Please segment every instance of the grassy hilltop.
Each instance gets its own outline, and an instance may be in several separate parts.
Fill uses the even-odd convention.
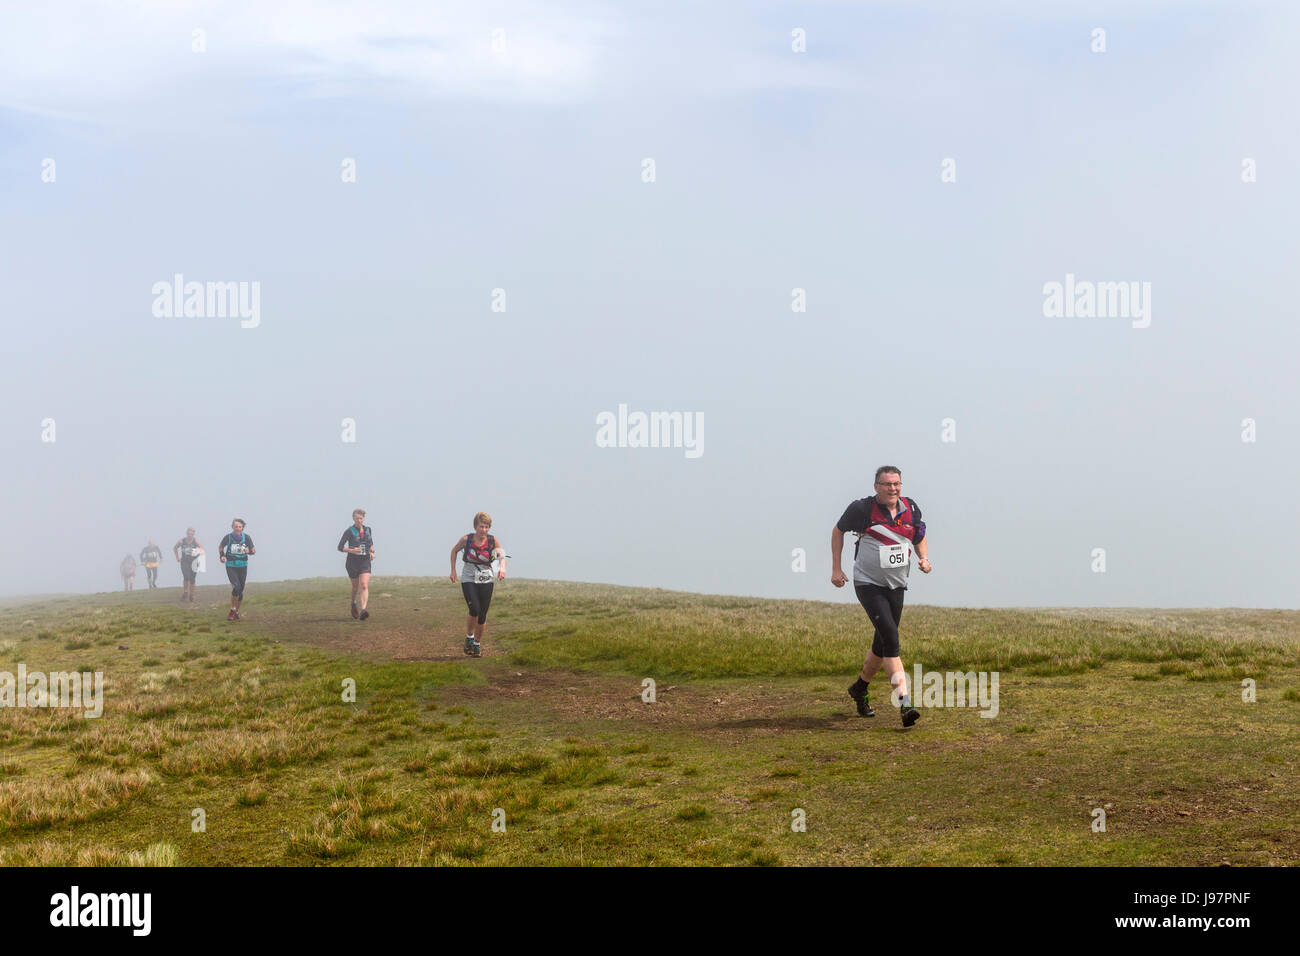
[[[1300,613],[1275,611],[985,610],[909,607],[903,615],[903,661],[932,671],[999,671],[999,713],[989,720],[973,708],[923,709],[920,724],[904,732],[881,675],[872,685],[875,719],[858,719],[845,692],[869,643],[869,624],[857,605],[738,598],[557,582],[510,580],[497,588],[481,660],[462,656],[464,608],[459,589],[444,579],[376,578],[369,622],[352,621],[342,579],[250,584],[244,623],[225,623],[226,587],[201,587],[198,608],[181,607],[176,589],[52,599],[0,606],[0,671],[103,671],[107,698],[99,720],[59,710],[0,708],[0,865],[47,864],[788,864],[1297,864],[1300,854]],[[1106,833],[1092,832],[1094,807],[1107,810]],[[1257,702],[1242,702],[1242,679],[1256,681]],[[642,701],[644,678],[656,681],[656,702]],[[796,808],[806,814],[806,832],[791,831]],[[206,832],[192,832],[194,810],[206,814]],[[341,699],[348,678],[356,681],[356,703]],[[504,810],[505,833],[492,832],[495,809]]]

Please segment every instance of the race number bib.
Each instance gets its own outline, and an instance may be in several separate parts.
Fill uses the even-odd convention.
[[[478,584],[489,583],[493,581],[493,573],[491,567],[473,566],[474,583]]]
[[[356,546],[359,548],[357,556],[360,557],[366,557],[368,552],[367,551],[367,546],[363,543]]]
[[[905,567],[909,564],[909,551],[908,546],[901,544],[882,546],[879,551],[881,569],[895,569]]]
[[[233,556],[241,556],[247,554],[247,549],[246,545],[237,543],[232,543],[229,548],[229,554]]]

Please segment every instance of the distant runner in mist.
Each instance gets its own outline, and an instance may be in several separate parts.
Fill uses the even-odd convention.
[[[466,640],[464,650],[465,654],[477,657],[481,656],[481,641],[494,587],[493,561],[497,562],[496,580],[505,580],[506,557],[499,540],[490,534],[492,519],[487,513],[479,512],[473,519],[474,531],[460,538],[451,551],[451,582],[457,583],[456,560],[458,554],[463,554],[462,592],[468,607]]]
[[[364,525],[366,510],[358,508],[352,512],[353,524],[343,534],[338,545],[338,550],[347,554],[345,568],[351,581],[352,593],[351,616],[364,621],[370,617],[367,609],[368,591],[372,568],[371,562],[375,554],[372,528]]]
[[[194,603],[195,599],[194,593],[197,573],[194,568],[194,564],[198,556],[203,553],[203,548],[195,535],[195,529],[191,527],[186,529],[186,535],[173,546],[174,555],[181,566],[183,581],[181,601]]]
[[[913,553],[923,574],[931,571],[925,525],[917,502],[901,496],[901,471],[893,466],[881,466],[875,473],[875,495],[851,502],[832,531],[832,583],[837,589],[849,581],[840,566],[844,534],[852,531],[860,536],[855,546],[853,580],[857,597],[874,626],[874,638],[858,679],[848,689],[860,716],[871,717],[875,714],[868,701],[868,683],[882,667],[898,695],[903,726],[910,727],[921,716],[912,705],[900,653],[899,626]]]
[[[246,522],[241,517],[232,520],[232,532],[225,535],[219,545],[220,560],[226,567],[228,578],[232,586],[232,603],[227,621],[240,621],[239,609],[242,603],[247,577],[248,557],[256,553],[252,538],[244,532]]]
[[[150,539],[147,545],[140,551],[140,561],[146,568],[148,588],[153,589],[157,587],[158,570],[162,557],[162,552],[154,540]]]
[[[128,553],[122,560],[120,566],[120,572],[123,580],[124,590],[128,591],[133,590],[134,579],[137,571],[136,559]]]

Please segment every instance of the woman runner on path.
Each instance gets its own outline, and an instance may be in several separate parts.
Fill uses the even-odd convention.
[[[461,537],[451,551],[451,582],[457,583],[456,556],[463,552],[464,558],[461,578],[462,590],[468,608],[465,653],[475,657],[481,657],[481,641],[494,586],[493,561],[499,561],[499,569],[495,576],[497,580],[505,580],[506,558],[499,540],[489,533],[492,521],[488,514],[481,512],[474,516],[474,532]]]
[[[228,578],[232,586],[232,604],[227,621],[240,621],[239,609],[242,603],[247,576],[248,557],[256,553],[252,538],[244,533],[245,521],[241,518],[235,518],[232,522],[232,531],[223,537],[219,546],[220,560],[226,567]]]
[[[355,509],[352,514],[353,524],[343,534],[338,545],[338,550],[347,554],[345,568],[351,581],[352,593],[351,616],[364,621],[370,617],[367,608],[369,583],[371,576],[371,562],[375,554],[372,529],[364,525],[365,509]]]

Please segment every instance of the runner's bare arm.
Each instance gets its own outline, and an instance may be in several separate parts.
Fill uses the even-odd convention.
[[[842,570],[841,565],[844,535],[837,525],[833,529],[831,539],[832,571],[831,581],[834,586],[841,587],[847,582],[847,577]]]

